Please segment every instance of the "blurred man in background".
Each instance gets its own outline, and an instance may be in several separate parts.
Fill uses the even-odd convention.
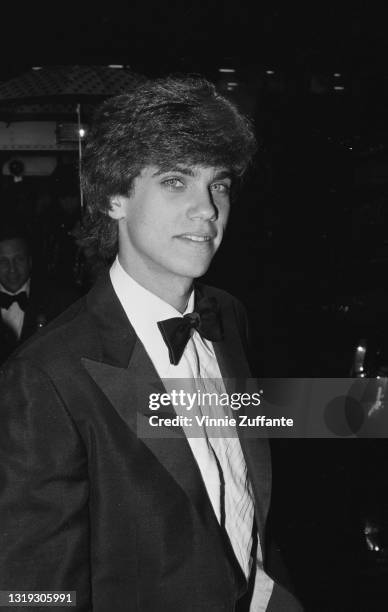
[[[4,361],[16,347],[69,306],[77,297],[75,290],[69,287],[59,287],[57,283],[50,282],[42,277],[38,270],[33,271],[32,259],[28,238],[22,229],[14,222],[4,224],[0,232],[0,362]]]

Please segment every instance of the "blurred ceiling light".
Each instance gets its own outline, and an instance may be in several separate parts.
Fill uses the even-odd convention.
[[[115,64],[111,64],[107,66],[110,68],[117,69],[125,68],[124,67],[124,65]]]
[[[40,66],[36,66],[32,67],[32,69],[33,70],[37,71],[42,69],[42,67]]]
[[[79,130],[79,134],[80,138],[84,138],[86,133],[85,129],[84,128],[80,128]]]
[[[341,77],[341,73],[337,72],[335,72],[333,76],[339,78],[337,77]]]
[[[227,86],[230,87],[236,87],[238,86],[238,82],[237,82],[231,81],[233,82],[227,82]]]
[[[237,71],[233,68],[219,68],[219,72],[224,73],[234,73]]]
[[[334,90],[337,91],[342,91],[346,88],[343,86],[334,86]]]
[[[271,75],[275,74],[275,71],[273,70],[268,69],[267,71],[266,69],[266,74]]]

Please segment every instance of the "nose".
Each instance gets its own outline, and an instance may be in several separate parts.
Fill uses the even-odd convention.
[[[19,267],[17,262],[12,260],[11,259],[10,267],[10,271],[11,275],[18,275],[19,273]]]
[[[188,214],[191,219],[200,219],[206,221],[215,221],[218,216],[218,210],[214,202],[211,191],[206,187],[197,190],[190,203]]]

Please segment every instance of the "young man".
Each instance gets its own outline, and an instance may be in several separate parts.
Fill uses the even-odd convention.
[[[232,440],[187,437],[186,431],[176,438],[139,437],[137,427],[151,392],[163,392],[167,379],[205,380],[250,376],[245,354],[246,324],[243,307],[227,293],[192,282],[205,273],[222,240],[227,223],[232,196],[255,151],[255,140],[249,123],[206,80],[172,78],[141,83],[130,93],[108,100],[100,110],[88,140],[84,164],[84,186],[89,209],[88,244],[97,244],[101,254],[116,261],[88,295],[21,351],[4,372],[1,390],[0,471],[0,590],[76,591],[77,611],[211,612],[225,610],[300,610],[299,604],[264,572],[264,525],[268,507],[270,483],[269,453],[264,440]]]

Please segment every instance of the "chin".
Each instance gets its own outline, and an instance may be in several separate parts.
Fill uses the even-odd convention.
[[[186,270],[182,272],[182,275],[188,278],[194,279],[202,277],[207,271],[210,265],[210,262],[209,262],[205,265],[188,266]]]
[[[20,290],[24,283],[15,285],[8,285],[4,283],[2,283],[4,288],[8,291],[12,293],[16,293]]]
[[[175,276],[179,277],[183,277],[187,279],[194,279],[199,278],[204,275],[207,271],[212,261],[212,257],[195,258],[196,259],[192,258],[188,259],[189,258],[180,258],[173,262],[176,265],[169,265],[167,269]]]

